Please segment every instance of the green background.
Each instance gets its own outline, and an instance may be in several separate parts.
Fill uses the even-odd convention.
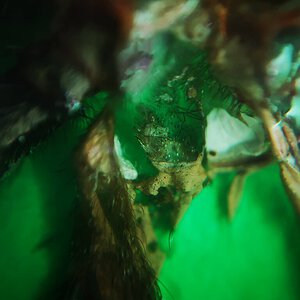
[[[224,197],[228,188],[228,174],[219,175],[212,185],[205,188],[194,200],[175,233],[171,245],[172,254],[164,265],[160,278],[165,287],[161,287],[166,299],[232,299],[236,300],[241,299],[250,300],[300,299],[300,261],[299,257],[300,249],[299,222],[281,184],[277,165],[271,165],[249,176],[245,184],[240,205],[233,220],[226,219]]]

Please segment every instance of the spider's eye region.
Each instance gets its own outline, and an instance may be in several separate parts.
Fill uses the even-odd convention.
[[[66,92],[65,93],[65,97],[66,101],[65,106],[67,109],[68,113],[72,113],[71,114],[77,111],[81,108],[81,104],[79,100],[77,100],[77,98],[68,91]]]

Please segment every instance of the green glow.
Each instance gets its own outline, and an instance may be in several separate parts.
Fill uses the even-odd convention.
[[[231,222],[227,220],[225,198],[230,180],[230,174],[219,175],[213,184],[204,189],[193,202],[174,235],[171,246],[171,255],[167,260],[162,270],[160,278],[165,299],[184,300],[196,299],[223,300],[262,300],[299,299],[299,270],[300,264],[299,253],[300,249],[299,222],[280,181],[279,170],[276,165],[271,165],[249,176],[244,188],[240,205],[234,218]]]
[[[60,128],[34,151],[30,156],[26,158],[1,181],[0,188],[0,220],[1,224],[0,237],[1,252],[0,261],[1,278],[0,283],[0,299],[22,300],[45,299],[55,299],[56,290],[65,278],[70,258],[70,245],[74,219],[74,212],[77,196],[76,173],[74,167],[73,156],[77,146],[91,120],[87,118],[75,118]],[[91,119],[102,110],[107,96],[103,94],[90,99],[94,106],[86,109],[87,114]]]

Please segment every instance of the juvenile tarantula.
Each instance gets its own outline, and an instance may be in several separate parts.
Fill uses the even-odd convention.
[[[79,0],[52,1],[47,5],[55,12],[48,39],[25,49],[19,62],[12,70],[1,77],[1,94],[4,99],[1,104],[1,136],[0,150],[4,153],[20,138],[21,142],[35,128],[48,121],[58,122],[75,109],[88,94],[101,89],[118,90],[117,54],[128,37],[132,22],[133,7],[129,0],[90,0],[83,2]],[[111,102],[90,128],[77,153],[78,180],[82,195],[82,221],[86,224],[77,238],[76,247],[77,253],[67,295],[68,299],[155,299],[161,297],[156,281],[155,274],[147,260],[140,240],[142,235],[135,221],[132,203],[133,195],[122,175],[114,149],[114,129],[113,110],[115,103]],[[202,1],[197,8],[198,1],[189,0],[187,5],[182,5],[184,1],[166,1],[166,7],[153,5],[153,10],[158,16],[159,22],[150,22],[143,27],[148,34],[171,26],[177,34],[187,33],[187,38],[192,40],[195,33],[187,17],[191,14],[192,24],[207,26],[205,37],[200,43],[210,49],[211,63],[221,68],[221,80],[230,79],[229,84],[236,88],[240,99],[248,103],[262,119],[270,137],[275,155],[280,161],[285,182],[299,204],[299,192],[298,147],[293,133],[287,125],[277,132],[272,131],[277,123],[277,116],[270,107],[264,71],[272,40],[279,29],[299,28],[299,10],[292,11],[282,0],[273,4],[266,0],[262,6],[256,1],[254,6],[260,10],[259,16],[251,20],[253,8],[247,1]],[[175,183],[182,187],[188,197],[201,189],[202,171],[200,167],[203,153],[198,153],[196,160],[175,169],[169,161],[155,160],[159,174],[155,177],[137,184],[138,189],[151,195],[158,195],[160,187],[164,191],[166,200],[173,197],[170,186]],[[158,122],[144,125],[138,137],[146,150],[150,143],[157,143],[158,137],[150,134]],[[197,90],[192,86],[186,91],[190,102],[196,106]],[[179,145],[169,140],[165,131],[161,130],[161,139],[169,146],[178,149]],[[232,56],[246,64],[239,75],[232,61]],[[188,111],[202,122],[201,108]],[[275,29],[265,23],[265,19],[280,21]],[[181,74],[174,76],[173,81],[186,77],[188,73],[184,67]],[[38,0],[27,1],[36,8],[42,6]],[[253,91],[259,91],[265,97],[261,102]],[[260,43],[257,48],[252,39],[256,34]],[[294,157],[293,164],[286,158],[290,152]],[[161,94],[162,101],[172,101],[166,95]],[[165,21],[163,17],[168,8],[172,8]],[[240,18],[245,16],[241,26],[236,26]],[[195,78],[188,77],[187,86],[192,83]],[[250,28],[246,42],[243,35]],[[163,149],[159,149],[162,158],[165,154]],[[254,90],[243,90],[253,86]]]

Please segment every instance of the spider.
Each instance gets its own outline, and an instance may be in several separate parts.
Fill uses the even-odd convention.
[[[83,2],[79,0],[69,0],[60,5],[53,1],[56,12],[50,38],[29,48],[24,52],[19,64],[1,77],[3,94],[14,103],[3,103],[1,132],[3,137],[1,148],[3,153],[20,141],[46,120],[56,123],[77,109],[82,99],[97,90],[107,89],[116,91],[103,111],[92,124],[77,151],[75,160],[78,173],[78,183],[82,196],[80,217],[86,225],[78,236],[75,245],[77,253],[67,295],[70,299],[160,299],[161,295],[157,283],[155,271],[159,270],[163,255],[156,261],[158,254],[145,256],[144,244],[155,241],[149,213],[145,208],[144,216],[140,218],[139,206],[133,204],[139,191],[157,201],[156,197],[163,199],[158,205],[168,204],[172,209],[172,217],[168,228],[173,230],[188,205],[195,195],[201,191],[208,174],[203,166],[205,151],[203,146],[205,118],[209,114],[202,105],[195,85],[205,88],[205,84],[199,82],[190,69],[183,65],[180,74],[167,73],[169,80],[165,85],[159,99],[155,99],[152,103],[164,103],[161,107],[171,117],[164,119],[161,112],[154,117],[150,105],[146,108],[145,115],[148,119],[136,127],[136,138],[150,159],[157,172],[153,177],[138,181],[125,177],[122,165],[126,164],[116,152],[115,122],[114,112],[122,105],[119,79],[117,64],[118,54],[128,37],[132,25],[133,9],[129,0],[101,1],[91,0]],[[179,6],[172,9],[166,21],[157,22],[159,30],[172,26],[175,32],[182,32],[177,28],[185,25],[185,16],[190,13],[190,6]],[[219,13],[211,13],[209,4],[204,3],[204,9],[221,23],[216,32],[226,39],[230,32],[227,29],[228,8],[215,5]],[[254,105],[253,110],[261,116],[271,137],[274,149],[278,151],[278,146],[270,129],[274,123],[272,112],[258,108]],[[183,108],[180,103],[171,104],[175,99],[174,95],[165,95],[175,85],[179,86],[178,92],[186,101],[187,107]],[[232,215],[243,179],[239,177],[232,188],[231,211]],[[134,64],[147,73],[147,64],[151,61],[152,53],[143,62]],[[282,143],[292,149],[297,154],[293,141],[288,140],[279,133]],[[186,138],[183,124],[199,128]],[[172,121],[172,114],[177,115],[183,123],[179,126]],[[124,84],[131,88],[130,72]],[[282,166],[288,169],[283,176],[292,176],[288,165]],[[168,48],[172,46],[173,38],[167,36]],[[158,29],[148,24],[147,33]],[[293,137],[285,126],[286,137]],[[215,51],[221,50],[220,45],[214,45]],[[196,11],[200,8],[193,4],[192,8]],[[216,151],[211,151],[212,156],[218,156]],[[154,10],[159,14],[165,10]],[[237,102],[235,106],[239,108],[241,104]],[[19,94],[24,96],[20,102]],[[199,132],[199,141],[195,137]],[[168,84],[175,84],[167,89]],[[214,43],[213,33],[210,37]],[[198,1],[187,1],[194,4]],[[278,158],[282,157],[275,151]],[[196,54],[198,49],[193,50]]]

